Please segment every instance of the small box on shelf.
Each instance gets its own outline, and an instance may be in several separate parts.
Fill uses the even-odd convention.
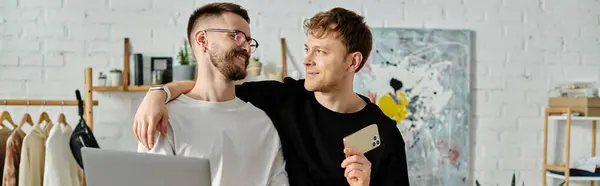
[[[549,97],[548,102],[548,107],[553,108],[571,108],[572,112],[576,113],[580,116],[600,116],[600,97],[574,97],[558,96],[556,97]]]

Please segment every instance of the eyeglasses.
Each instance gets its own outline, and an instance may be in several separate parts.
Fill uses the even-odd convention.
[[[210,28],[208,29],[204,29],[204,31],[220,32],[233,33],[234,35],[234,40],[239,43],[237,44],[242,44],[246,42],[249,42],[251,51],[253,53],[259,45],[257,41],[255,39],[245,36],[247,35],[243,32],[238,30],[224,29]]]

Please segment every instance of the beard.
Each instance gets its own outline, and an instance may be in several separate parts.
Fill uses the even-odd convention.
[[[247,73],[246,68],[249,63],[249,55],[242,49],[236,49],[234,48],[224,52],[217,46],[214,43],[211,47],[210,51],[208,51],[210,59],[212,63],[219,71],[222,74],[227,78],[234,81],[245,79]],[[244,68],[239,68],[235,63],[238,56],[244,58]]]

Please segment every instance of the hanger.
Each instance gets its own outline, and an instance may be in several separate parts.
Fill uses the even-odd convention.
[[[45,124],[44,130],[46,130],[51,124],[52,123],[49,116],[46,112],[42,112],[39,119],[38,124],[39,125],[44,121],[46,121],[46,126]]]
[[[22,119],[20,124],[17,126],[15,130],[20,130],[25,123],[27,123],[31,126],[35,125],[34,124],[34,123],[30,114],[28,113],[26,113]]]
[[[66,118],[64,114],[65,113],[60,113],[59,115],[58,122],[59,124],[68,125],[67,120],[66,122]]]
[[[61,113],[59,114],[58,121],[59,124],[68,125],[63,109],[63,108],[62,104],[63,105],[65,104],[63,100],[62,103],[61,108]]]
[[[9,112],[7,111],[3,111],[1,115],[0,116],[0,126],[4,127],[2,128],[8,128],[3,124],[3,120],[4,122],[5,120],[13,126],[13,128],[17,126],[16,125],[14,121],[13,121],[11,116]]]

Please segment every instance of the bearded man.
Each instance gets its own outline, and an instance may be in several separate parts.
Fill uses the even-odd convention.
[[[209,160],[212,181],[212,185],[289,185],[281,148],[281,143],[278,133],[270,119],[265,112],[251,104],[236,97],[235,81],[245,78],[250,55],[258,45],[257,41],[251,37],[249,24],[250,20],[247,11],[237,4],[229,3],[211,3],[198,8],[189,18],[187,34],[194,56],[197,60],[198,73],[194,88],[185,94],[180,95],[166,105],[171,112],[169,119],[163,121],[168,130],[162,132],[164,137],[155,136],[157,142],[151,149],[140,143],[137,151],[159,154],[204,158]],[[164,85],[151,88],[153,89],[165,89]]]

